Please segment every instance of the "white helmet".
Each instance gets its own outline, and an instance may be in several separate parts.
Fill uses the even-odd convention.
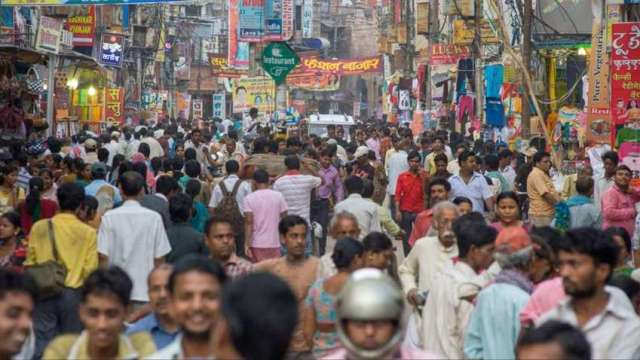
[[[359,270],[353,273],[348,281],[338,295],[336,303],[337,321],[337,333],[340,340],[349,353],[351,357],[358,359],[375,359],[389,357],[390,353],[394,351],[401,342],[404,336],[404,324],[403,317],[404,303],[401,288],[387,275],[376,269],[368,268]],[[380,320],[388,320],[397,322],[397,328],[395,333],[387,343],[376,349],[363,349],[353,343],[347,334],[344,325],[345,320],[373,321]]]

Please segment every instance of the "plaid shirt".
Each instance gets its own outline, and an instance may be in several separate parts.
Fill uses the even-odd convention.
[[[228,276],[233,279],[246,275],[254,271],[254,265],[250,262],[244,259],[239,257],[233,253],[229,259],[223,266],[227,275]]]

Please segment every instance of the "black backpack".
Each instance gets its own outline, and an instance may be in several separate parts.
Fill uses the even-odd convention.
[[[229,220],[236,235],[242,234],[244,231],[244,219],[236,199],[236,195],[240,186],[243,181],[239,179],[234,186],[231,193],[229,193],[223,179],[219,185],[223,195],[223,198],[215,209],[216,212],[225,218]]]

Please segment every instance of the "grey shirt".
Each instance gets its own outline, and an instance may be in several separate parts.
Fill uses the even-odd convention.
[[[570,228],[585,227],[601,228],[602,224],[602,216],[601,211],[597,208],[595,204],[584,204],[570,207],[570,214],[571,224]]]

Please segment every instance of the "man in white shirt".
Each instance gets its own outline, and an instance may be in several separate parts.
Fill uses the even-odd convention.
[[[110,142],[102,146],[109,151],[109,156],[107,162],[107,166],[112,166],[114,156],[118,154],[124,154],[124,150],[121,143],[119,142],[120,134],[117,130],[111,133]]]
[[[430,352],[440,354],[447,358],[454,359],[464,359],[463,347],[464,333],[474,307],[471,299],[461,297],[460,289],[464,283],[473,282],[480,272],[488,268],[493,260],[493,255],[497,233],[495,229],[483,223],[470,223],[464,217],[457,219],[453,226],[459,253],[458,261],[450,263],[435,275],[422,312],[423,318],[422,326],[423,332],[422,341],[424,349]]]
[[[361,237],[363,237],[374,231],[380,232],[380,222],[377,205],[373,202],[366,199],[362,198],[362,193],[364,186],[363,179],[357,176],[350,176],[345,181],[345,187],[349,195],[346,199],[335,205],[334,212],[338,214],[344,211],[353,214],[358,221],[359,227],[361,231]]]
[[[310,208],[312,191],[321,185],[322,181],[320,177],[313,176],[300,173],[300,159],[295,155],[290,155],[285,158],[285,164],[287,171],[284,175],[276,180],[273,185],[273,190],[280,192],[284,197],[287,204],[288,211],[288,215],[297,215],[303,218],[309,225],[310,221]],[[308,232],[307,253],[311,252],[311,245],[310,232]]]
[[[153,210],[146,209],[140,205],[139,200],[144,193],[144,187],[145,179],[137,172],[129,171],[120,176],[120,188],[124,201],[120,207],[109,211],[103,216],[98,233],[98,252],[101,265],[115,265],[121,267],[132,279],[134,286],[130,297],[134,303],[142,304],[149,301],[146,279],[153,268],[163,262],[163,257],[170,252],[171,248],[164,227],[161,216]]]
[[[141,140],[139,142],[148,144],[150,148],[150,152],[149,159],[152,159],[156,157],[160,157],[164,156],[164,151],[160,143],[156,139],[152,137],[153,133],[149,131],[151,135],[148,135],[148,131],[145,127],[140,130],[140,134]]]
[[[602,155],[602,159],[604,170],[604,176],[594,179],[595,183],[594,190],[594,203],[599,209],[601,206],[601,201],[602,197],[614,184],[614,177],[619,161],[618,154],[614,151],[608,151]]]
[[[559,245],[558,258],[559,272],[563,280],[564,291],[568,296],[553,309],[540,317],[536,322],[536,327],[550,320],[557,320],[566,322],[581,329],[591,345],[593,359],[637,359],[640,355],[640,321],[627,297],[615,295],[616,290],[605,286],[616,266],[619,249],[603,231],[590,228],[580,228],[567,231],[563,242]]]
[[[390,196],[389,201],[391,208],[391,214],[395,214],[395,194],[398,177],[404,172],[409,171],[409,165],[407,159],[407,143],[403,141],[398,142],[394,140],[396,151],[390,156],[385,164],[385,169],[388,176],[387,194]]]
[[[515,180],[517,175],[516,172],[511,165],[513,156],[513,154],[510,150],[506,149],[501,151],[498,155],[499,161],[499,169],[504,178],[506,179],[509,186],[509,190],[512,191],[514,188]]]
[[[475,171],[477,166],[477,159],[475,154],[470,151],[465,151],[459,157],[460,170],[459,175],[454,175],[449,178],[449,182],[451,185],[450,200],[460,196],[469,198],[472,202],[473,207],[473,211],[485,214],[485,206],[491,212],[495,201],[494,194],[483,175]]]

